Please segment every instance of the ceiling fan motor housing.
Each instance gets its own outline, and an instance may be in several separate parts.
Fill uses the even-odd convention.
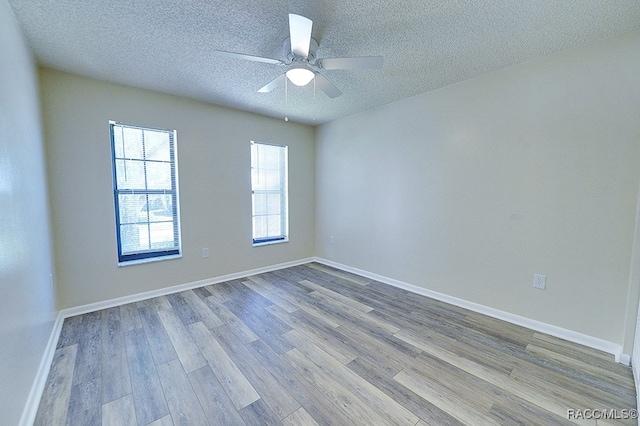
[[[283,48],[286,53],[287,60],[294,63],[306,62],[314,64],[319,43],[313,38],[310,39],[309,52],[308,58],[299,55],[295,55],[292,51],[291,46],[291,40],[288,36],[283,43]]]

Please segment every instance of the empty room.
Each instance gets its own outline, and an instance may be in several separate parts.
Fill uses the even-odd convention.
[[[0,407],[0,424],[7,425],[605,425],[637,424],[640,336],[636,339],[640,281],[640,2],[627,0],[425,1],[138,1],[0,0]]]

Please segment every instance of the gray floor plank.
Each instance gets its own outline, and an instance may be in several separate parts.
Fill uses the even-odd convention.
[[[182,292],[179,293],[176,293],[165,296],[171,305],[173,311],[180,319],[185,326],[189,325],[196,322],[200,321],[199,317],[189,305],[186,301]]]
[[[305,376],[310,383],[316,388],[316,393],[326,395],[332,403],[333,408],[335,412],[334,417],[344,419],[345,424],[354,424],[389,425],[393,424],[377,413],[370,406],[366,404],[355,394],[345,386],[342,381],[336,381],[329,373],[329,367],[317,365],[310,360],[296,348],[295,348],[282,355],[298,373],[300,375]]]
[[[225,306],[237,316],[254,333],[278,353],[283,353],[293,348],[285,340],[281,338],[281,334],[291,330],[289,326],[271,314],[260,306],[248,304],[237,300],[226,302]]]
[[[224,324],[222,320],[214,314],[201,298],[196,295],[197,294],[190,290],[180,293],[196,315],[198,320],[204,324],[208,328],[214,328]]]
[[[371,280],[348,272],[342,271],[338,269],[325,265],[313,262],[303,266],[306,267],[317,269],[325,273],[333,275],[337,277],[351,281],[364,286],[368,284],[372,281]]]
[[[167,415],[153,422],[148,424],[147,426],[174,426],[173,419],[172,421],[171,415]]]
[[[233,299],[233,295],[235,291],[228,283],[224,282],[210,285],[203,288],[207,290],[212,294],[209,297],[213,298],[217,303],[222,304],[227,302]]]
[[[101,411],[102,407],[100,395],[101,389],[100,379],[98,378],[91,381],[83,382],[73,386],[69,401],[69,408],[66,420],[66,425],[71,426],[81,426],[99,424],[101,421]]]
[[[321,293],[330,298],[341,303],[359,311],[363,313],[367,313],[374,309],[373,308],[356,301],[341,294],[321,286],[312,282],[308,280],[302,280],[299,284],[304,286],[315,292]]]
[[[380,373],[375,366],[360,358],[356,358],[346,366],[362,377],[419,417],[429,424],[454,426],[463,424],[446,412],[424,399],[414,392],[391,378]]]
[[[247,425],[274,426],[282,425],[279,419],[262,400],[258,400],[238,411]]]
[[[221,319],[224,324],[230,327],[236,337],[244,343],[249,343],[259,339],[260,338],[232,312],[214,296],[205,298],[205,302],[210,309],[215,313],[217,317]]]
[[[489,414],[498,421],[501,425],[510,424],[515,424],[535,426],[541,425],[548,426],[568,426],[574,424],[570,420],[541,409],[534,405],[525,402],[515,405],[504,405],[501,403],[497,403],[492,406]]]
[[[149,307],[156,310],[172,309],[172,305],[169,302],[165,296],[159,296],[137,302],[135,304],[137,308]]]
[[[246,286],[242,284],[242,280],[233,280],[228,282],[234,292],[230,293],[232,300],[238,301],[244,303],[248,306],[255,306],[264,307],[272,305],[274,303],[269,300]]]
[[[54,356],[48,378],[45,386],[34,424],[40,426],[53,426],[65,424],[69,407],[69,402],[71,394],[72,384],[77,348],[77,344],[74,345],[64,346],[55,351]]]
[[[256,359],[260,361],[262,366],[269,369],[284,388],[288,390],[290,394],[295,395],[296,399],[315,421],[321,425],[331,425],[336,423],[334,406],[327,396],[319,391],[308,376],[299,375],[290,363],[281,356],[275,352],[260,339],[251,343],[247,346]]]
[[[275,290],[281,293],[281,297],[285,298],[294,306],[316,317],[331,327],[336,328],[348,319],[341,315],[342,312],[336,306],[323,304],[321,301],[311,295],[312,291],[302,291],[303,286],[295,284],[289,284],[283,288]]]
[[[168,414],[169,410],[164,395],[152,356],[143,329],[136,329],[124,334],[133,397],[137,421],[139,425],[146,425]]]
[[[325,324],[316,317],[314,317],[303,310],[296,311],[293,315],[288,313],[277,306],[265,308],[284,321],[293,329],[313,340],[320,346],[324,347],[331,355],[345,365],[355,359],[357,356],[342,340],[334,328]]]
[[[398,425],[402,424],[413,426],[420,418],[363,378],[352,371],[332,357],[315,344],[293,330],[285,335],[290,340],[304,357],[326,372],[326,376],[336,383],[340,383],[344,389],[352,393],[373,411],[392,424]]]
[[[219,343],[205,326],[200,322],[191,325],[187,327],[196,344],[203,356],[211,367],[214,373],[238,410],[258,400],[260,396]]]
[[[131,388],[121,319],[121,310],[117,308],[102,310],[102,350],[102,403],[106,403],[120,398],[127,394],[131,393]]]
[[[101,376],[102,356],[101,325],[101,313],[97,312],[93,312],[85,315],[78,331],[82,336],[78,343],[78,348],[76,358],[76,364],[74,370],[73,385],[99,380]]]
[[[318,424],[304,408],[300,408],[290,415],[284,419],[283,418],[282,425],[285,426],[318,426]]]
[[[209,424],[207,418],[179,360],[174,360],[157,367],[159,377],[174,425],[190,426],[191,425],[200,425],[204,426]]]
[[[133,426],[137,425],[134,403],[132,394],[128,394],[120,398],[102,405],[102,426]]]
[[[249,277],[249,280],[243,281],[243,285],[244,285],[256,292],[288,312],[293,312],[298,309],[298,306],[290,302],[290,298],[280,290],[267,281],[260,277],[255,276],[253,277]]]
[[[183,366],[186,372],[190,372],[202,367],[207,364],[205,360],[187,331],[187,329],[175,313],[171,310],[160,310],[158,314],[177,354],[179,359]]]
[[[156,310],[152,307],[145,305],[138,309],[146,337],[154,360],[157,365],[165,363],[177,358],[177,354]]]
[[[235,337],[227,327],[223,326],[211,331],[214,336],[227,353],[264,401],[280,419],[286,417],[300,408],[300,404],[295,399],[273,376],[269,370],[261,367],[259,362],[242,343],[236,340]]]
[[[128,304],[122,305],[118,308],[120,308],[121,327],[123,333],[142,327],[142,323],[135,303]]]
[[[212,293],[205,287],[198,287],[191,290],[203,301],[208,297],[212,295]]]
[[[178,357],[165,328],[156,310],[147,306],[137,308],[142,322],[142,327],[147,338],[152,356],[157,366],[166,362],[172,361]]]
[[[63,324],[57,344],[56,349],[76,344],[83,338],[83,336],[80,330],[85,317],[84,315],[78,315],[64,319]]]
[[[189,379],[204,411],[211,425],[245,426],[245,422],[240,415],[229,397],[213,372],[210,366],[206,366],[187,374]]]

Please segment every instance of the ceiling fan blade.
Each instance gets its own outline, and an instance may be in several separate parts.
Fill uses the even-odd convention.
[[[338,88],[325,77],[321,74],[317,73],[315,75],[315,82],[316,86],[331,98],[335,98],[341,95],[342,93]]]
[[[369,57],[362,57],[340,58],[325,58],[315,62],[323,69],[331,70],[344,69],[381,69],[383,66],[384,58],[380,56],[373,56]]]
[[[276,78],[258,90],[259,93],[267,93],[283,85],[284,81],[286,77],[285,74],[282,74]]]
[[[311,34],[313,22],[309,18],[294,14],[289,14],[290,38],[291,46],[291,50],[294,55],[298,55],[307,58],[309,54],[309,50],[311,39]]]
[[[256,62],[260,62],[272,64],[285,64],[283,61],[275,59],[256,56],[239,53],[224,51],[217,50],[213,50],[212,53],[215,56],[227,57],[252,61]]]

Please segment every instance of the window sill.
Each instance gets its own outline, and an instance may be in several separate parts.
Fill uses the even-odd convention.
[[[177,259],[182,257],[182,254],[176,254],[174,255],[164,256],[133,260],[122,262],[118,262],[118,267],[122,267],[141,264],[148,263],[157,262],[167,260]]]
[[[266,246],[271,245],[290,242],[289,241],[289,239],[287,238],[285,239],[284,239],[269,241],[254,243],[253,244],[254,247]]]

